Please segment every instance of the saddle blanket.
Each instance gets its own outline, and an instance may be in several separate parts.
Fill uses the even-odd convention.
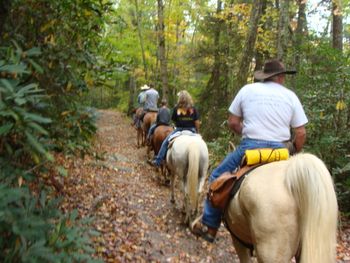
[[[169,137],[169,142],[182,135],[197,136],[201,137],[202,136],[196,133],[192,133],[194,132],[187,130],[183,130],[185,131],[178,131],[173,134]]]

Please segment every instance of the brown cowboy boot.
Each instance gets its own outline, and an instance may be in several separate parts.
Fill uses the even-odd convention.
[[[215,239],[216,234],[218,229],[207,226],[201,222],[202,216],[200,216],[197,218],[191,223],[190,228],[191,232],[198,237],[198,236],[211,243],[213,243]]]

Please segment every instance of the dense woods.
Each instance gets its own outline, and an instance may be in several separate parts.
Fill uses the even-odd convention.
[[[348,0],[318,1],[272,1],[268,0],[248,1],[218,0],[214,1],[192,0],[63,0],[59,1],[39,0],[1,0],[0,5],[0,248],[0,262],[62,262],[93,261],[89,237],[97,233],[86,231],[86,221],[78,219],[77,213],[60,210],[56,193],[60,191],[68,172],[54,160],[58,153],[81,155],[88,153],[96,131],[96,108],[115,108],[129,114],[134,110],[139,89],[143,84],[153,85],[173,107],[178,90],[187,89],[194,97],[202,119],[202,134],[209,143],[214,164],[226,154],[228,141],[238,142],[239,138],[230,134],[225,124],[229,104],[241,86],[253,81],[252,73],[261,67],[267,58],[281,58],[288,67],[297,69],[298,75],[288,78],[287,86],[296,92],[303,104],[309,120],[307,127],[308,136],[305,150],[319,156],[327,165],[334,178],[341,214],[348,217],[350,210],[350,78],[350,4]]]

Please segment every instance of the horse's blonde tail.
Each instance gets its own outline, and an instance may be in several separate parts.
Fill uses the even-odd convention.
[[[187,182],[187,186],[189,198],[190,206],[192,210],[193,211],[197,209],[198,199],[198,193],[199,167],[200,149],[199,145],[195,142],[193,142],[189,145],[188,150],[188,161]]]
[[[331,176],[324,163],[314,155],[305,153],[301,153],[294,156],[290,159],[286,174],[286,183],[288,188],[294,197],[298,208],[299,216],[299,233],[301,253],[301,263],[323,263],[335,262],[336,235],[338,210],[337,201],[333,183]]]

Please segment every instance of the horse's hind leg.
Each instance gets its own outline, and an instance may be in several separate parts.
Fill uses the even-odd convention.
[[[249,249],[239,242],[235,237],[231,235],[232,239],[235,249],[240,261],[240,263],[251,263],[253,262],[251,257],[251,253],[250,249]]]
[[[290,262],[293,256],[293,255],[289,246],[288,247],[288,243],[287,239],[283,239],[282,240],[280,236],[272,235],[270,237],[257,243],[256,248],[257,259],[259,263],[271,263],[280,262],[282,263],[287,262],[285,263]]]
[[[170,175],[171,179],[171,201],[170,199],[171,203],[175,203],[175,196],[174,198],[175,193],[174,195],[175,189],[175,175],[173,171],[172,170]]]

